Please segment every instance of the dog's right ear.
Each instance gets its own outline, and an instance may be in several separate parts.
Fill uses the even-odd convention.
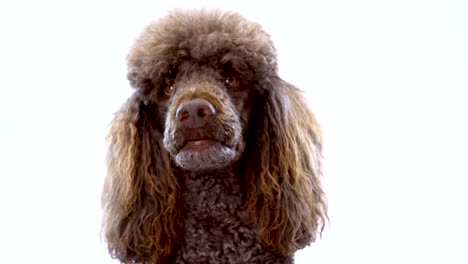
[[[180,212],[179,199],[180,195],[179,186],[169,154],[163,147],[162,142],[163,137],[161,129],[155,120],[156,106],[145,102],[143,95],[136,91],[116,114],[112,122],[108,140],[109,145],[107,161],[108,173],[103,189],[102,202],[104,211],[103,232],[110,254],[124,263],[158,263],[171,254],[179,238]]]

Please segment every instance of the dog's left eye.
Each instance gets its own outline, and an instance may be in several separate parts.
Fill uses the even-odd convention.
[[[240,86],[240,82],[239,77],[234,74],[230,74],[225,78],[224,82],[227,87],[232,88],[238,88]]]

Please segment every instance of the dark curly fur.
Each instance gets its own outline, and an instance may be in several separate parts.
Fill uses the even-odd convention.
[[[327,205],[320,182],[321,138],[319,126],[303,99],[299,90],[278,77],[275,50],[269,37],[258,24],[247,21],[237,14],[217,11],[174,11],[164,18],[148,26],[136,41],[128,56],[128,78],[135,92],[115,115],[109,136],[108,172],[103,193],[103,205],[105,212],[103,230],[111,255],[125,263],[293,263],[293,253],[313,241],[322,230],[327,217]]]

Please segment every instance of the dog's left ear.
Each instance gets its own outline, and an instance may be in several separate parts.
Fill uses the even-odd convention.
[[[252,134],[253,140],[246,165],[246,179],[248,191],[248,206],[258,226],[260,239],[267,246],[284,255],[290,255],[314,241],[317,235],[322,232],[325,223],[328,218],[327,213],[327,204],[321,183],[321,157],[322,141],[320,129],[315,117],[305,103],[300,90],[284,81],[278,78],[271,81],[261,97],[253,122]]]

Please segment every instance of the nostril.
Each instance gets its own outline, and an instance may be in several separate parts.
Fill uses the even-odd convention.
[[[187,112],[189,111],[184,110],[182,111],[177,113],[177,116],[178,120],[182,122],[190,117],[189,113]]]
[[[207,118],[213,115],[214,113],[214,111],[208,107],[200,107],[197,112],[197,115],[202,118]]]
[[[198,109],[197,113],[199,117],[205,117],[206,116],[206,112],[205,109],[201,108],[199,109]]]

